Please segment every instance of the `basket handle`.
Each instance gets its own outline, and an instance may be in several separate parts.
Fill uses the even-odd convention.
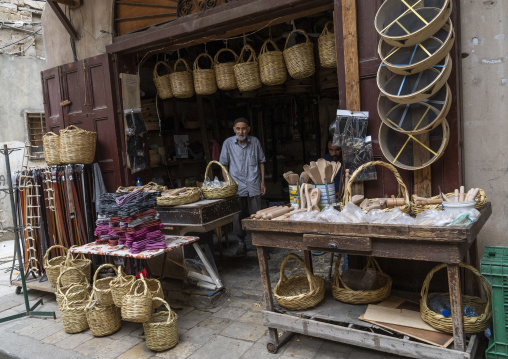
[[[181,58],[177,60],[174,65],[174,72],[177,72],[177,68],[178,64],[183,63],[187,69],[184,71],[191,72],[190,68],[186,60],[182,58]]]
[[[328,21],[325,25],[321,34],[321,36],[324,36],[329,34],[330,33],[328,29],[329,25],[332,25],[333,27],[333,23],[332,21]]]
[[[112,264],[107,263],[98,267],[94,274],[93,279],[93,288],[95,289],[96,282],[98,273],[99,273],[101,269],[106,268],[113,268],[113,269],[118,276],[118,272],[116,268],[117,267]]]
[[[171,73],[171,68],[168,64],[163,61],[158,61],[160,62],[157,62],[154,68],[153,73],[153,77],[156,78],[161,77],[158,73],[158,67],[161,65],[165,66],[165,67],[168,72],[168,74]]]
[[[195,60],[193,65],[194,71],[199,70],[200,68],[198,62],[201,57],[206,57],[210,60],[211,66],[212,71],[214,68],[214,61],[211,56],[207,53],[203,53],[199,55],[198,55]]]
[[[57,279],[57,288],[60,287],[61,287],[61,279],[62,275],[68,271],[69,271],[73,270],[79,272],[77,273],[81,274],[84,280],[83,284],[84,283],[86,283],[86,276],[79,268],[75,267],[65,267],[60,273]]]
[[[77,289],[82,288],[85,290],[86,290],[86,287],[83,285],[79,283],[77,283],[70,286],[65,293],[62,293],[60,288],[60,292],[64,297],[64,298],[68,296],[66,295],[72,294],[73,290],[73,289]]]
[[[206,181],[207,175],[212,164],[218,164],[226,174],[228,182],[228,184],[230,184],[234,183],[234,181],[233,179],[226,168],[219,162],[217,161],[210,161],[207,166],[205,171],[204,180],[205,181]]]
[[[68,249],[65,247],[61,245],[56,245],[49,247],[45,254],[43,258],[43,262],[45,265],[48,259],[49,253],[50,255],[51,250],[56,249],[62,249],[65,253],[66,256],[68,252]]]
[[[289,40],[293,34],[298,33],[299,33],[305,36],[306,40],[306,43],[310,42],[309,38],[307,34],[304,30],[296,29],[297,30],[293,30],[288,36],[285,43],[284,49],[287,49],[287,47]]]
[[[51,137],[55,136],[59,137],[60,136],[53,132],[48,132],[46,133],[45,133],[43,137]]]
[[[274,49],[273,52],[280,52],[280,51],[276,43],[271,39],[267,39],[263,44],[260,51],[260,55],[265,53],[269,52],[268,47],[269,43],[270,44],[272,45]]]
[[[161,302],[165,306],[168,311],[168,316],[167,323],[171,322],[174,318],[175,313],[172,311],[169,305],[163,298],[157,297],[153,297],[154,302],[155,301],[157,300]]]
[[[254,49],[250,45],[246,44],[242,49],[239,56],[238,57],[236,63],[238,64],[240,63],[255,62],[257,61],[257,57]],[[251,52],[247,60],[244,60],[244,53],[246,50]]]
[[[74,125],[71,125],[62,130],[62,131],[66,132],[64,131],[76,131],[76,130],[80,131],[84,131],[84,130]]]
[[[215,65],[219,64],[219,60],[218,59],[220,54],[227,51],[228,52],[230,52],[234,57],[234,61],[235,63],[238,59],[238,55],[232,50],[227,48],[221,48],[216,54],[214,58],[214,63]]]
[[[341,261],[342,255],[342,253],[339,253],[339,255],[335,263],[334,272],[333,285],[340,288],[339,283],[347,290],[351,290],[342,279],[342,278],[339,272],[339,266]],[[374,257],[370,256],[367,256],[367,265],[364,267],[364,271],[365,270],[370,267],[376,268],[379,273],[383,273],[383,272]]]
[[[94,299],[95,293],[95,287],[93,291],[92,289],[92,292],[85,307],[85,310],[89,310],[93,309],[93,308],[97,303],[98,302]]]
[[[285,272],[285,267],[288,261],[291,257],[295,258],[304,268],[306,273],[307,278],[309,282],[309,290],[312,292],[314,289],[314,284],[313,275],[307,267],[302,259],[297,255],[293,253],[289,253],[284,259],[281,266],[280,273],[280,282],[285,281],[288,279],[285,275],[284,270]]]
[[[141,295],[147,296],[148,294],[148,286],[146,282],[142,273],[140,273],[140,279],[138,279],[135,281],[133,283],[130,289],[129,293],[136,295]],[[139,289],[142,284],[144,287],[144,291],[141,293],[138,292],[138,288]],[[134,288],[134,292],[133,290]]]

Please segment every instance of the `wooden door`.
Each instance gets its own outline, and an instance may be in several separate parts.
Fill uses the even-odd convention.
[[[43,93],[43,98],[46,122],[46,128],[48,132],[51,131],[58,134],[60,129],[65,127],[63,114],[61,105],[60,104],[62,100],[60,80],[59,72],[60,68],[56,67],[41,72],[41,77]]]

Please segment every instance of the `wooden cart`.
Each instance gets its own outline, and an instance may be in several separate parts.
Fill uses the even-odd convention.
[[[264,324],[269,328],[270,340],[267,346],[269,352],[275,353],[293,333],[298,333],[414,358],[474,358],[479,339],[474,335],[466,342],[463,323],[459,263],[465,260],[469,251],[470,264],[478,268],[477,236],[492,212],[490,201],[482,211],[478,221],[467,227],[440,227],[364,224],[347,224],[277,221],[247,219],[242,222],[245,229],[252,232],[252,242],[257,248],[265,301]],[[447,267],[453,324],[454,349],[442,348],[410,340],[406,337],[400,339],[377,332],[359,329],[357,315],[351,311],[351,306],[334,300],[331,296],[315,308],[305,311],[293,312],[286,310],[279,310],[274,304],[268,266],[267,247],[273,247],[304,250],[306,265],[312,270],[311,250],[369,255],[377,257],[406,259],[447,263]],[[285,330],[280,338],[277,330]],[[351,315],[342,315],[346,310]],[[368,323],[361,322],[368,329]]]

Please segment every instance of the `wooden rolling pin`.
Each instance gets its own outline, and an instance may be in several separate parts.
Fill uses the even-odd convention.
[[[439,199],[417,199],[416,201],[416,205],[429,205],[438,204],[442,204],[443,200]]]
[[[464,195],[464,190],[465,190],[464,186],[460,186],[459,197],[459,202],[463,202],[465,198]]]
[[[263,218],[271,220],[272,219],[283,215],[292,211],[294,208],[285,207],[275,211],[269,213]]]
[[[362,195],[354,195],[353,197],[352,195],[352,199],[351,202],[356,205],[357,205],[357,206],[361,204],[364,199],[364,196]]]
[[[388,208],[392,208],[396,206],[402,206],[406,203],[405,202],[404,198],[390,198],[386,199],[387,206]]]
[[[478,194],[480,189],[479,188],[476,188],[472,189],[472,190],[470,194],[466,199],[466,201],[475,201],[475,199]]]
[[[278,217],[271,219],[274,220],[286,220],[290,218],[292,216],[299,213],[305,212],[308,210],[304,209],[298,209],[296,210],[290,211],[290,212]]]
[[[285,205],[287,206],[277,206],[271,207],[261,210],[257,211],[256,214],[251,215],[251,218],[260,218],[264,215],[275,210],[286,207],[289,207],[289,205]]]

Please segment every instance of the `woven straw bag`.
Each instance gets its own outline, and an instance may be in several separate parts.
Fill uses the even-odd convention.
[[[122,306],[124,296],[127,294],[135,280],[135,277],[132,275],[126,275],[123,271],[122,267],[119,265],[117,272],[117,277],[113,279],[110,283],[111,293],[113,300],[114,304],[118,307]]]
[[[124,194],[126,193],[130,193],[136,190],[140,190],[143,192],[161,192],[166,191],[169,189],[165,186],[161,186],[154,182],[150,182],[145,185],[141,186],[133,186],[125,187],[119,186],[116,191],[116,193],[120,193]]]
[[[74,284],[69,287],[64,288],[59,285],[56,286],[55,292],[56,300],[60,310],[65,297],[70,301],[80,301],[80,300],[84,301],[88,299],[90,292],[88,283],[82,283],[84,282],[80,283]]]
[[[60,311],[61,311],[62,323],[65,331],[70,334],[78,333],[84,331],[89,328],[86,316],[85,310],[86,304],[86,300],[70,301],[64,298]]]
[[[398,183],[398,197],[403,196],[404,200],[404,206],[397,207],[403,212],[409,214],[411,213],[411,204],[409,194],[407,188],[404,183],[399,173],[395,167],[389,163],[382,161],[372,161],[362,165],[355,170],[351,176],[346,186],[343,199],[343,207],[352,200],[352,185],[357,175],[364,169],[368,167],[376,165],[380,165],[387,168],[392,171]],[[384,212],[389,212],[393,211],[393,208],[387,208],[382,210]],[[371,203],[376,199],[371,199],[370,202]]]
[[[60,136],[53,132],[49,132],[43,135],[43,139],[44,155],[47,165],[56,165],[61,164],[60,151]]]
[[[188,192],[180,193],[176,195],[165,195],[163,191],[160,197],[157,197],[157,206],[168,206],[181,205],[195,202],[201,200],[201,190],[196,187],[186,187]]]
[[[269,39],[262,44],[259,56],[259,63],[260,75],[262,83],[269,86],[283,84],[287,78],[287,71],[282,51],[281,52],[273,40]],[[268,51],[268,45],[272,45],[274,49],[273,51]]]
[[[61,162],[67,164],[90,164],[94,161],[97,138],[97,133],[95,132],[84,130],[72,125],[60,131],[60,150]]]
[[[206,181],[207,176],[212,164],[218,164],[227,177],[227,185],[217,188],[201,188],[203,195],[206,199],[217,199],[230,197],[236,195],[238,191],[238,183],[235,181],[233,179],[225,167],[220,163],[216,161],[210,161],[207,166],[205,171],[204,180]]]
[[[325,24],[323,31],[318,39],[318,48],[319,56],[321,67],[328,68],[336,68],[337,64],[337,60],[335,38],[335,34],[329,31],[328,29],[331,24],[333,27],[333,22],[330,21]]]
[[[468,317],[464,316],[464,329],[466,333],[474,333],[483,332],[489,325],[489,321],[492,316],[491,297],[491,289],[489,284],[479,271],[473,267],[463,263],[459,263],[459,266],[467,269],[474,273],[482,285],[486,296],[486,300],[477,297],[462,295],[462,305],[470,305],[475,308],[477,313],[483,313],[476,317]],[[441,269],[446,267],[446,264],[440,264],[431,270],[424,281],[421,292],[420,311],[422,319],[431,326],[441,331],[451,334],[453,333],[453,321],[452,317],[445,317],[429,309],[427,305],[427,300],[429,293],[429,284],[434,274]],[[436,293],[447,298],[449,298],[449,293]]]
[[[173,97],[173,93],[172,91],[170,78],[171,68],[169,65],[162,61],[158,61],[155,66],[153,73],[153,80],[155,85],[157,89],[158,94],[161,99],[168,99]],[[165,68],[167,73],[161,76],[158,73],[158,69],[161,64]]]
[[[88,284],[89,282],[85,274],[82,270],[74,266],[62,266],[60,275],[57,280],[57,285],[59,285],[63,288],[69,287],[74,284],[79,283],[84,283]]]
[[[257,58],[255,51],[250,45],[246,44],[242,49],[234,67],[233,66],[238,89],[242,92],[252,91],[261,87],[262,85]],[[249,56],[245,61],[244,55],[247,51],[251,54]]]
[[[92,293],[85,308],[86,317],[90,329],[93,335],[97,337],[107,336],[119,330],[121,326],[120,309],[114,305],[100,305],[96,299],[95,301],[93,297],[97,298],[97,293],[93,292]]]
[[[237,85],[234,70],[233,68],[239,56],[232,50],[227,48],[223,48],[218,51],[214,58],[214,66],[216,78],[217,85],[219,89],[224,90],[232,90],[237,88]],[[219,55],[225,52],[229,52],[233,55],[234,61],[232,62],[227,62],[219,63]]]
[[[145,278],[149,290],[152,297],[152,309],[155,309],[159,307],[163,304],[159,299],[164,297],[164,296],[160,281],[156,279],[153,279]]]
[[[158,312],[152,315],[149,321],[143,323],[146,340],[146,344],[149,349],[155,351],[163,351],[174,347],[178,342],[178,335],[177,314],[172,310],[167,302],[161,298],[153,298],[166,306],[167,311]]]
[[[412,197],[412,213],[417,215],[428,209],[442,210],[442,204],[422,205],[416,205],[416,199],[417,195],[415,193]],[[475,207],[478,210],[482,210],[486,203],[487,203],[488,199],[484,191],[485,190],[480,189],[475,199],[476,204]],[[454,193],[447,193],[446,196],[453,199]],[[433,199],[441,199],[443,198],[439,195],[435,196],[429,198]]]
[[[323,278],[313,275],[299,256],[290,252],[283,260],[280,271],[280,277],[279,281],[274,289],[274,296],[278,303],[281,306],[291,310],[301,310],[315,306],[323,300],[325,291]],[[284,272],[286,264],[291,257],[295,258],[305,269],[306,275],[295,276],[288,279]]]
[[[201,95],[209,95],[214,94],[217,90],[217,86],[214,67],[214,61],[210,55],[206,53],[201,53],[203,54],[198,55],[194,62],[193,67],[194,86],[196,94]],[[199,67],[199,59],[203,57],[208,58],[211,64],[209,69],[203,69]]]
[[[315,65],[313,44],[304,30],[293,30],[286,39],[285,47],[283,51],[284,59],[290,76],[295,79],[303,79],[312,76],[315,72]],[[290,47],[288,47],[289,40],[293,35],[298,33],[303,34],[307,40],[304,43],[296,44]]]
[[[374,282],[374,287],[377,289],[363,291],[361,290],[354,290],[348,287],[343,281],[338,269],[342,254],[336,260],[334,275],[334,278],[332,284],[332,293],[334,298],[339,301],[352,304],[367,304],[381,301],[389,297],[391,292],[392,279],[381,270],[376,260],[372,257],[368,255],[368,261],[366,267],[362,270],[366,270],[369,268],[373,268],[377,269],[376,274],[376,278]]]
[[[194,91],[193,78],[192,73],[188,64],[182,57],[175,62],[174,67],[174,71],[170,74],[171,86],[173,93],[174,97],[179,98],[189,98],[194,95]],[[177,71],[177,66],[181,63],[186,67],[183,71]]]
[[[72,260],[72,265],[80,269],[85,275],[88,281],[89,282],[90,282],[91,276],[91,260],[90,260],[86,258],[85,257],[83,253],[78,253]],[[72,253],[68,253],[71,254],[72,256]]]
[[[111,264],[104,264],[99,266],[96,271],[93,278],[93,292],[95,296],[97,303],[103,306],[108,306],[114,304],[110,285],[111,281],[115,279],[115,277],[108,277],[97,280],[97,276],[101,269],[106,268],[112,268],[118,276],[118,272],[115,266]]]
[[[54,245],[49,248],[46,252],[43,258],[43,263],[45,271],[47,277],[51,287],[55,288],[57,280],[60,274],[61,268],[65,261],[66,257],[68,251],[66,247],[59,245]],[[61,249],[65,255],[59,256],[49,259],[48,259],[50,254],[53,249]]]
[[[128,293],[124,297],[121,309],[121,315],[123,320],[134,322],[139,322],[141,323],[146,322],[150,319],[152,307],[152,298],[146,282],[142,274],[140,274],[140,278],[133,283]]]

